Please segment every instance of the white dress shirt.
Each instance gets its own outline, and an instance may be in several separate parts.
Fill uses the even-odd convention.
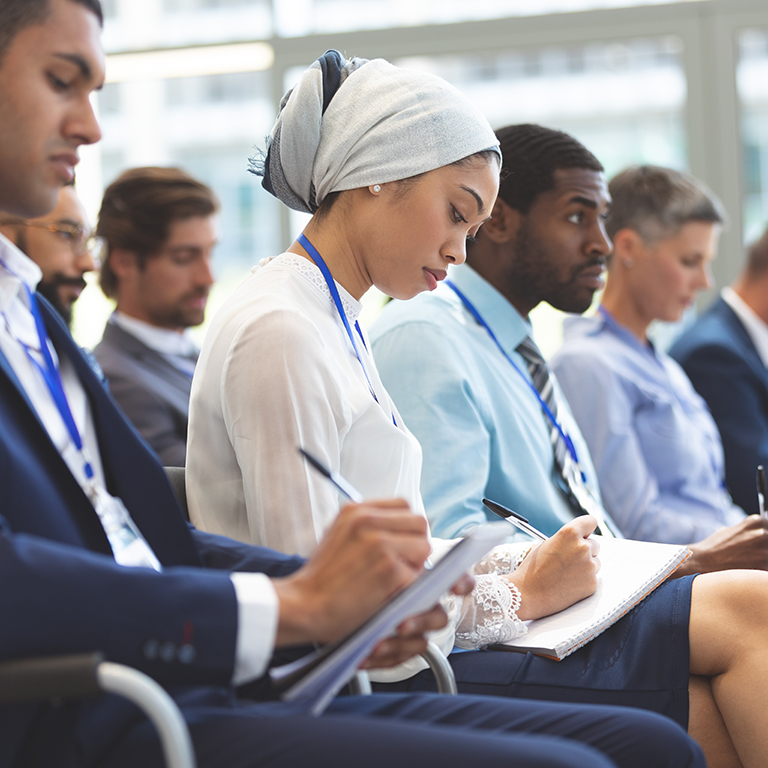
[[[379,377],[367,337],[354,328],[362,305],[336,283],[363,364],[355,354],[320,270],[309,260],[287,252],[256,268],[215,316],[207,334],[192,384],[187,453],[187,490],[191,520],[201,528],[290,553],[310,554],[346,499],[297,453],[300,445],[334,471],[341,473],[366,499],[403,497],[417,514],[425,515],[420,493],[421,453],[419,443],[405,426]],[[503,575],[516,568],[515,556],[528,545],[514,545],[494,552],[479,564],[476,590],[467,600],[448,598],[449,625],[431,637],[447,654],[455,641],[463,648],[509,640],[527,630],[516,617],[516,602]],[[417,657],[393,669],[375,672],[375,680],[386,682],[408,677],[427,665]],[[433,557],[445,552],[450,543],[433,539]]]
[[[724,287],[721,292],[722,298],[732,309],[744,326],[763,364],[768,368],[768,325],[744,301],[731,287]]]
[[[43,378],[24,350],[22,343],[28,346],[41,364],[40,344],[34,320],[22,282],[33,292],[42,276],[40,268],[8,240],[0,234],[0,352],[4,354],[47,432],[78,483],[85,489],[88,483],[85,476],[83,456],[75,446]],[[279,614],[278,600],[269,578],[262,574],[238,573],[231,576],[238,601],[238,627],[233,685],[258,677],[265,670],[273,650]],[[71,363],[66,359],[59,361],[54,347],[48,342],[55,363],[59,366],[63,386],[73,417],[92,467],[96,484],[104,486],[103,472],[93,416],[84,390]]]

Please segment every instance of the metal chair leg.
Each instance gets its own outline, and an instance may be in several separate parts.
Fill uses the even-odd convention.
[[[162,687],[151,678],[143,673],[126,666],[109,662],[102,662],[97,669],[98,682],[102,690],[120,695],[130,700],[143,710],[158,730],[166,763],[169,768],[195,768],[196,762],[190,736],[185,722],[176,704]]]
[[[427,650],[421,655],[428,663],[436,679],[439,693],[454,695],[458,693],[454,672],[443,652],[433,642],[429,642]]]

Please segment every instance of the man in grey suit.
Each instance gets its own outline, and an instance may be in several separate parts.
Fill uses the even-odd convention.
[[[174,168],[145,167],[127,170],[107,188],[100,209],[97,234],[105,240],[105,253],[99,282],[105,294],[116,301],[116,307],[94,352],[110,384],[110,388],[119,405],[166,466],[184,466],[191,380],[199,350],[187,330],[203,322],[208,293],[212,284],[211,259],[216,242],[218,201],[211,189],[182,171]]]

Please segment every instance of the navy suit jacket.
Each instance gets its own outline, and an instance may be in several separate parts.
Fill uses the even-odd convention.
[[[695,388],[708,404],[720,432],[725,456],[726,481],[734,502],[750,514],[758,512],[756,489],[756,468],[758,464],[768,465],[768,372],[742,323],[723,298],[719,298],[674,345],[670,351],[671,356],[679,362],[691,380]]]
[[[197,685],[228,686],[233,670],[237,625],[237,603],[228,570],[248,570],[283,576],[299,567],[302,560],[197,531],[187,526],[158,460],[121,413],[54,310],[38,296],[47,329],[60,357],[70,358],[88,396],[94,417],[107,486],[112,494],[121,497],[164,568],[163,572],[117,566],[95,511],[48,436],[7,361],[0,352],[0,659],[100,650],[112,661],[128,664],[148,673],[166,687]],[[36,705],[0,707],[0,766],[12,765],[20,756],[34,754],[39,764],[67,765],[74,750],[80,759],[96,757],[136,714],[128,706],[110,698],[95,705],[58,708]]]

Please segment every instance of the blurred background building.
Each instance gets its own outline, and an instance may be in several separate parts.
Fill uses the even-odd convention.
[[[692,171],[720,195],[731,217],[714,270],[718,286],[729,283],[741,268],[744,245],[768,225],[768,4],[763,0],[692,0],[674,3],[653,0],[405,0],[104,0],[108,83],[96,98],[104,135],[102,143],[84,151],[77,188],[95,216],[102,189],[124,168],[151,164],[180,166],[213,187],[222,201],[221,242],[216,255],[217,284],[209,304],[209,317],[258,260],[281,252],[296,236],[305,218],[287,211],[259,187],[259,180],[247,172],[248,157],[263,147],[282,95],[306,66],[331,46],[350,56],[377,57],[440,74],[482,107],[494,127],[517,122],[537,122],[572,133],[600,158],[610,176],[630,163],[651,162]],[[73,333],[88,347],[99,339],[109,306],[94,286],[77,303]],[[547,352],[559,344],[559,319],[553,311],[538,310],[533,322]],[[378,300],[370,299],[367,314],[376,313]]]

